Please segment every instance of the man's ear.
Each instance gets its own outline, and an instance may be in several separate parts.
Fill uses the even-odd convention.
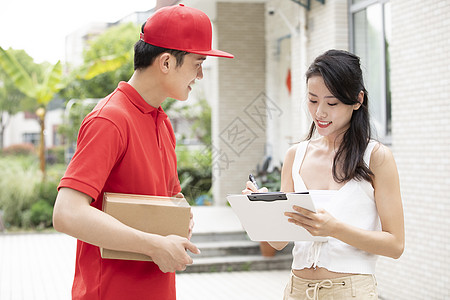
[[[354,110],[358,110],[362,104],[364,100],[364,92],[362,91],[360,91],[358,95],[358,100],[357,98],[358,103],[354,104],[353,107]]]
[[[159,66],[162,72],[167,74],[171,66],[171,55],[168,53],[163,53],[159,56],[158,60]]]

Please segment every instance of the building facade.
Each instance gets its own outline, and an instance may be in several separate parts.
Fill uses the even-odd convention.
[[[4,113],[4,118],[9,120],[4,133],[4,148],[18,144],[32,144],[37,147],[39,143],[40,135],[40,126],[38,118],[34,113],[24,112],[20,112],[12,116],[7,115],[7,113]],[[62,108],[54,108],[56,109],[49,110],[46,115],[45,126],[45,143],[46,147],[52,147],[61,145],[60,137],[57,131],[58,126],[62,124],[64,111]]]
[[[370,108],[375,137],[390,147],[398,165],[405,216],[406,244],[404,254],[397,260],[381,257],[378,264],[377,275],[381,299],[450,299],[450,231],[450,203],[448,196],[450,192],[450,148],[447,113],[450,109],[450,103],[447,98],[450,92],[450,2],[443,0],[420,1],[416,0],[313,0],[309,1],[279,0],[249,1],[207,1],[208,11],[213,20],[219,48],[237,55],[234,60],[219,60],[215,73],[218,81],[215,91],[208,94],[213,100],[214,129],[213,134],[214,200],[217,205],[225,205],[227,193],[239,193],[243,188],[249,172],[255,172],[258,165],[269,157],[272,167],[280,164],[289,145],[305,138],[310,123],[304,108],[305,92],[305,70],[316,56],[331,48],[344,49],[355,53],[361,57],[365,80],[369,93]],[[192,1],[201,10],[203,1]]]

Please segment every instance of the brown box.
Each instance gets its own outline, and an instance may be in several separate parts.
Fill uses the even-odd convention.
[[[190,206],[184,198],[140,195],[112,193],[104,193],[103,206],[103,211],[126,225],[145,232],[156,234],[164,236],[171,235],[176,235],[188,238],[190,218]],[[100,248],[102,258],[132,260],[149,261],[153,260],[149,256],[138,253],[118,251],[108,249]]]

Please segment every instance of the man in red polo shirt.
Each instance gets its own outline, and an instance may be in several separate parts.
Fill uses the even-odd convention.
[[[109,192],[182,197],[177,171],[174,133],[170,122],[160,105],[168,97],[186,101],[194,80],[203,78],[202,63],[207,56],[234,57],[229,53],[211,49],[211,24],[209,18],[199,10],[180,5],[162,8],[152,15],[142,27],[141,38],[135,45],[135,71],[129,82],[120,82],[116,90],[101,101],[84,120],[79,131],[76,151],[58,187],[59,192],[55,203],[53,220],[55,229],[77,238],[76,266],[72,294],[73,299],[99,299],[142,300],[146,299],[169,300],[176,299],[175,286],[175,271],[183,270],[193,261],[186,252],[199,253],[199,249],[187,239],[177,236],[161,236],[142,232],[127,226],[101,211],[103,192]],[[99,247],[122,251],[142,253],[152,257],[153,262],[101,259]]]

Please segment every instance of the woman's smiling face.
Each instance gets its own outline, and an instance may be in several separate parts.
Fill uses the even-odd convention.
[[[318,132],[321,136],[334,137],[334,138],[348,129],[350,125],[350,121],[354,110],[356,110],[360,107],[360,103],[352,105],[346,105],[339,100],[328,90],[322,77],[320,76],[313,76],[308,79],[307,85],[308,93],[308,110],[316,126]]]

